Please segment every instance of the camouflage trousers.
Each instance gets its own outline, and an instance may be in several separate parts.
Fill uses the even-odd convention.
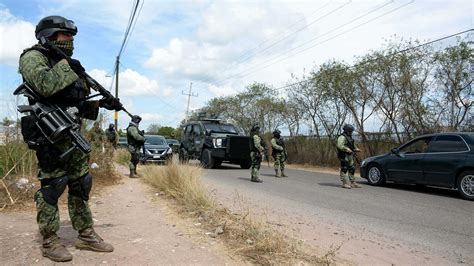
[[[136,165],[138,164],[140,159],[140,155],[142,152],[142,148],[141,146],[137,147],[130,145],[128,145],[128,150],[130,153],[131,157],[129,165],[130,170],[132,170],[136,169]]]
[[[55,151],[60,153],[68,147],[67,143],[63,143],[54,147],[50,145],[46,145],[40,148],[37,152],[37,157],[39,164],[39,173],[38,177],[42,183],[41,187],[35,194],[35,200],[37,212],[37,221],[40,232],[43,236],[47,236],[57,232],[59,229],[60,220],[57,201],[64,191],[66,184],[68,187],[68,205],[69,215],[74,229],[79,231],[93,226],[93,221],[91,212],[89,208],[87,200],[83,199],[84,190],[80,185],[78,181],[89,173],[89,168],[88,164],[89,156],[77,150],[72,151],[71,153],[65,160],[61,161],[57,158],[47,156],[49,151],[50,156],[58,155],[53,153]],[[49,184],[58,180],[64,181],[62,189],[58,189]]]
[[[251,175],[252,179],[254,178],[258,178],[259,176],[259,171],[262,160],[262,157],[260,153],[252,151],[250,154],[251,160]]]
[[[340,159],[341,166],[340,171],[340,179],[343,183],[354,182],[355,180],[354,176],[355,170],[355,164],[353,155],[349,154],[346,154],[344,159]]]
[[[275,171],[278,171],[279,169],[283,172],[285,168],[285,165],[286,157],[284,152],[278,152],[273,155],[274,160],[274,167]]]

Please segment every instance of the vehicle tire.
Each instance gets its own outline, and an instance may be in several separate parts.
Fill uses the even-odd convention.
[[[182,163],[187,163],[189,160],[188,154],[186,150],[183,148],[182,147],[179,151],[179,162]]]
[[[367,180],[370,185],[381,186],[379,185],[384,185],[386,181],[384,174],[380,166],[376,164],[372,164],[368,166],[367,171]]]
[[[249,169],[251,166],[251,161],[249,160],[245,160],[247,161],[244,161],[240,163],[240,167],[243,169]]]
[[[458,177],[457,184],[457,186],[458,192],[462,198],[469,200],[474,200],[474,170],[470,170],[462,172]]]
[[[202,164],[204,168],[209,169],[213,168],[215,163],[215,159],[212,156],[212,154],[210,150],[209,149],[205,149],[202,151],[201,158],[201,164]]]

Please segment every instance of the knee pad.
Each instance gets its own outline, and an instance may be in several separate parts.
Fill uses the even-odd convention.
[[[89,172],[88,174],[84,175],[78,179],[70,183],[69,184],[69,191],[68,193],[73,196],[81,197],[84,201],[88,201],[90,192],[92,187],[92,177]]]
[[[138,165],[139,159],[139,154],[137,153],[133,153],[131,157],[131,160],[132,164],[136,165],[137,163]]]
[[[348,172],[349,168],[349,163],[347,161],[343,160],[339,161],[341,162],[341,172],[346,173]]]
[[[67,176],[63,176],[63,177],[48,179],[41,180],[41,187],[38,191],[38,193],[41,193],[45,202],[49,204],[54,206],[57,205],[58,200],[64,191],[68,182],[68,178]]]

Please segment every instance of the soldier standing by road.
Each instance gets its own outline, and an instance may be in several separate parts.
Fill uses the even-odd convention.
[[[60,221],[57,202],[68,185],[68,206],[72,227],[79,232],[79,241],[75,243],[77,249],[85,249],[98,252],[113,252],[113,246],[105,242],[93,229],[93,219],[88,204],[89,195],[92,185],[92,177],[89,171],[88,163],[89,155],[77,149],[73,150],[63,157],[59,157],[72,145],[71,139],[67,138],[52,145],[42,137],[29,138],[27,132],[23,132],[24,141],[35,145],[30,147],[36,150],[39,168],[38,178],[41,183],[41,187],[34,195],[37,211],[37,221],[42,238],[42,255],[54,261],[72,261],[72,255],[60,241],[56,233],[59,229]],[[41,104],[49,103],[54,104],[65,111],[69,108],[75,109],[78,122],[83,118],[93,120],[97,119],[99,107],[104,107],[110,110],[120,110],[119,102],[108,103],[103,100],[97,101],[87,101],[87,95],[91,93],[84,79],[76,74],[84,70],[78,60],[71,59],[70,63],[64,59],[59,58],[56,52],[41,44],[37,44],[21,53],[19,64],[19,70],[24,81],[43,97],[36,102]],[[77,32],[77,28],[72,21],[60,16],[51,16],[41,19],[36,27],[35,34],[38,40],[47,40],[57,47],[70,57],[73,53],[73,44],[74,36]],[[35,121],[22,118],[22,131],[33,128]]]
[[[130,170],[130,178],[138,177],[137,170],[137,165],[140,159],[140,155],[141,149],[145,142],[144,132],[139,130],[138,127],[141,120],[142,120],[140,116],[134,115],[131,120],[127,129],[127,135],[128,149],[131,155],[131,158],[129,166]]]
[[[108,158],[113,158],[114,151],[116,148],[119,137],[118,134],[115,129],[115,125],[112,123],[110,123],[108,128],[105,132],[106,139],[107,141],[105,146],[106,152],[107,155],[111,157]]]
[[[93,127],[90,131],[89,134],[89,140],[90,142],[94,152],[97,153],[102,153],[103,144],[104,138],[104,133],[100,126],[99,122],[95,121],[97,122],[94,122]]]
[[[263,153],[264,151],[264,147],[262,144],[262,139],[259,135],[260,128],[258,125],[254,125],[251,130],[251,155],[250,153],[251,161],[251,181],[259,183],[263,182],[259,177],[259,171],[262,160]]]
[[[342,183],[342,187],[347,189],[354,188],[360,188],[360,185],[356,184],[354,175],[355,171],[354,157],[356,152],[361,152],[355,145],[352,135],[354,128],[351,124],[347,124],[343,126],[343,133],[338,137],[337,142],[337,153],[341,164],[340,177]],[[350,180],[350,185],[348,184]]]
[[[285,166],[285,162],[287,159],[287,153],[283,139],[281,139],[281,131],[277,129],[271,134],[273,134],[273,138],[271,139],[272,151],[272,156],[274,159],[274,163],[275,177],[280,177],[279,174],[279,170],[281,170],[281,177],[287,177],[284,172]]]

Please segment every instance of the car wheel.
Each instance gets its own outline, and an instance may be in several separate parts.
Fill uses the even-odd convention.
[[[369,165],[367,173],[367,179],[369,184],[374,185],[381,185],[385,184],[385,178],[384,174],[382,170],[379,165],[374,164],[370,164],[372,165]]]
[[[183,148],[179,150],[179,162],[182,163],[187,163],[189,160],[187,151]]]
[[[209,169],[214,167],[214,158],[213,158],[210,150],[208,149],[204,149],[201,155],[201,164],[202,164],[204,168]]]
[[[459,194],[465,199],[470,200],[474,200],[474,171],[470,170],[466,171],[465,171],[459,175],[457,187]]]
[[[240,165],[242,169],[249,169],[251,166],[251,161],[249,160],[248,160],[241,162]]]

